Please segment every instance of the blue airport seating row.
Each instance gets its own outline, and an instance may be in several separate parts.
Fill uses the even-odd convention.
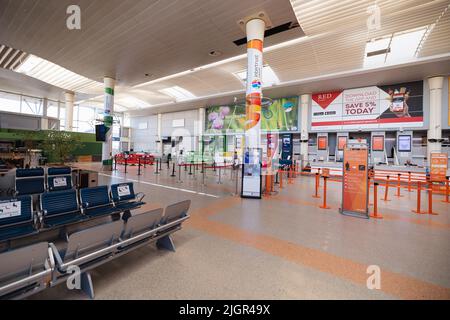
[[[15,195],[19,196],[22,195],[30,195],[41,194],[47,191],[49,192],[56,191],[68,190],[73,188],[72,177],[72,171],[70,167],[52,167],[47,169],[47,173],[46,174],[44,168],[38,167],[39,168],[23,169],[17,169],[15,179]]]
[[[92,227],[70,234],[63,246],[54,243],[42,242],[16,249],[0,254],[0,299],[17,299],[26,297],[50,287],[66,282],[73,275],[74,267],[79,268],[80,274],[81,289],[93,299],[94,291],[91,277],[89,271],[94,268],[144,245],[155,242],[158,248],[176,251],[170,235],[181,228],[184,221],[189,218],[188,212],[190,205],[190,199],[168,206],[164,211],[161,207],[141,214],[130,216],[127,221],[119,220],[106,223]]]
[[[0,242],[11,240],[36,234],[42,230],[64,227],[71,224],[81,222],[90,219],[118,214],[138,208],[144,204],[142,200],[144,196],[142,193],[134,193],[133,182],[110,185],[110,193],[107,186],[101,186],[90,188],[85,188],[78,190],[72,189],[42,193],[39,198],[39,208],[33,211],[33,201],[31,195],[26,195],[18,196],[12,199],[0,201]]]

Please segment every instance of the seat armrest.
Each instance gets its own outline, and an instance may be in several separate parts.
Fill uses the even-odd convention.
[[[49,247],[51,251],[54,258],[55,260],[56,258],[56,264],[58,267],[59,268],[62,264],[63,266],[63,261],[60,255],[58,250],[54,244],[53,243],[49,243]],[[62,271],[61,269],[60,271]]]
[[[136,197],[139,202],[143,202],[142,201],[145,196],[145,194],[141,192],[137,192],[139,193],[136,193]]]

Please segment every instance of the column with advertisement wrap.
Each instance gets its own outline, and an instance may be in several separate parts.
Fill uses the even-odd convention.
[[[246,23],[247,45],[247,71],[246,94],[245,140],[246,146],[244,154],[241,197],[261,198],[261,169],[253,166],[261,166],[261,109],[262,91],[263,45],[265,26],[265,22],[260,19],[251,19]]]
[[[114,92],[115,80],[106,76],[104,79],[104,117],[103,119],[106,133],[105,137],[105,141],[103,143],[102,154],[102,158],[103,170],[112,170],[112,133],[114,105]]]

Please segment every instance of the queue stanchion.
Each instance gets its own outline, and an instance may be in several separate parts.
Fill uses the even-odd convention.
[[[202,185],[206,186],[205,178],[205,174],[204,163],[202,160],[202,167],[201,171],[202,177]]]
[[[218,184],[222,184],[221,179],[221,166],[219,166],[219,177]]]
[[[145,170],[146,166],[147,158],[144,154],[143,161],[144,159],[143,163],[143,167]]]
[[[204,165],[205,163],[203,159],[202,162],[201,171],[202,175],[204,172],[204,168],[205,170]]]
[[[192,161],[189,165],[189,173],[187,174],[192,175],[193,174],[192,171]]]
[[[434,212],[433,211],[433,199],[432,201],[433,193],[433,184],[431,180],[429,180],[428,183],[428,211],[427,213],[431,215],[438,215],[438,213]]]
[[[278,172],[279,170],[279,175],[280,183],[279,181],[280,187],[281,190],[283,187],[283,169],[279,169]]]
[[[141,157],[138,157],[138,173],[137,174],[138,176],[141,175]]]
[[[213,164],[213,171],[216,172],[216,163],[214,159]]]
[[[327,204],[327,181],[328,177],[324,175],[323,178],[324,178],[323,195],[323,204],[319,206],[320,208],[325,209],[330,209],[329,205],[328,207]]]
[[[159,170],[161,173],[162,169],[162,159],[163,158],[159,159]]]
[[[125,174],[127,173],[127,164],[128,160],[127,162],[127,157],[125,157],[124,160]]]
[[[238,195],[238,190],[239,186],[238,188],[239,173],[241,169],[240,165],[237,166],[236,175],[236,179],[235,190],[235,194]]]
[[[275,184],[279,184],[279,170],[277,170],[275,180]]]
[[[114,171],[117,171],[117,153],[114,157]]]
[[[320,176],[318,172],[315,175],[315,194],[311,197],[316,198],[320,198],[320,195],[318,194],[319,186],[319,182]]]
[[[399,197],[404,197],[400,194],[401,182],[401,173],[398,173],[397,176],[397,189],[396,196]]]
[[[374,191],[373,202],[374,210],[373,208],[373,213],[369,215],[370,217],[378,219],[382,219],[383,218],[382,216],[378,214],[378,198],[377,192],[379,183],[375,182],[374,183]]]
[[[450,187],[449,186],[449,176],[446,176],[445,189],[445,200],[442,200],[442,202],[446,203],[450,203],[449,198]]]
[[[421,181],[418,181],[417,184],[417,206],[416,210],[412,210],[412,212],[419,214],[423,214],[426,212],[422,212],[421,209]]]
[[[408,171],[408,192],[409,192],[413,191],[411,189],[411,173],[412,172]]]
[[[385,192],[384,196],[383,201],[391,201],[388,199],[388,195],[389,185],[390,177],[388,174],[386,177]]]
[[[180,163],[179,166],[178,175],[178,179],[177,183],[181,183],[182,182],[181,179],[181,171],[182,171],[180,167]]]
[[[173,162],[172,168],[172,172],[171,177],[175,177],[176,176],[175,173],[175,162]]]

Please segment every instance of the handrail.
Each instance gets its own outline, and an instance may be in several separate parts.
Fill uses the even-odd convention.
[[[50,268],[45,270],[35,274],[8,284],[2,287],[0,287],[0,296],[1,296],[10,292],[10,291],[20,287],[25,284],[29,283],[29,282],[41,279],[46,276],[51,274],[53,270]]]

